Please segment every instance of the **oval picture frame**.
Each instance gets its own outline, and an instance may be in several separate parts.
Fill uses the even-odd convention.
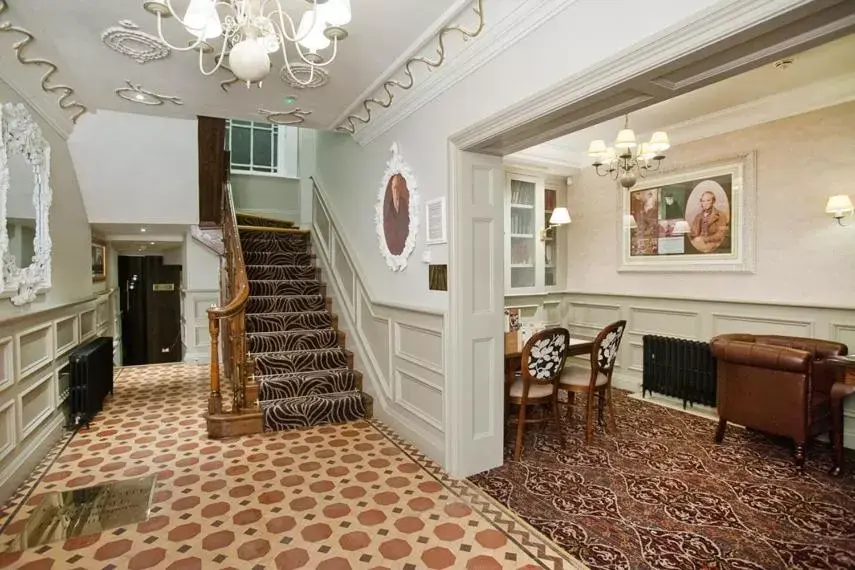
[[[417,179],[404,158],[397,143],[393,143],[391,150],[392,155],[389,160],[378,190],[375,212],[375,222],[379,248],[389,268],[393,271],[402,271],[407,268],[408,259],[414,250],[419,227],[420,198]]]

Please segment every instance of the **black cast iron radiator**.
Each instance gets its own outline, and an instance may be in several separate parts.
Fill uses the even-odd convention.
[[[698,403],[710,406],[716,406],[716,361],[711,353],[709,343],[654,335],[644,335],[643,340],[643,381],[642,385],[643,397],[648,392],[655,392],[684,400],[682,405]]]
[[[69,385],[70,421],[73,426],[88,425],[90,420],[101,410],[107,393],[113,394],[113,346],[112,337],[99,337],[86,344],[76,348],[69,355]]]

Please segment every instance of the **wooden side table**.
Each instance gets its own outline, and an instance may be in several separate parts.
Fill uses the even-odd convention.
[[[844,368],[841,380],[833,383],[830,394],[830,404],[832,424],[831,438],[833,453],[833,466],[829,473],[833,476],[838,476],[842,473],[844,451],[843,442],[843,403],[846,398],[855,393],[855,360],[840,358],[833,358],[826,361],[835,366]]]

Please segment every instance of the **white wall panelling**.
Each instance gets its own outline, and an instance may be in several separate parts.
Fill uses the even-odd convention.
[[[83,342],[80,327],[81,315],[89,315],[92,327],[91,337],[95,332],[96,314],[103,315],[105,322],[99,327],[100,333],[108,336],[112,334],[114,315],[110,314],[112,291],[106,291],[81,301],[0,321],[0,328],[10,336],[0,340],[0,503],[4,502],[23,481],[61,435],[65,419],[61,406],[62,388],[59,384],[59,370],[68,363],[68,352]],[[106,315],[100,309],[103,305],[109,308]]]
[[[96,335],[95,322],[95,309],[92,308],[84,311],[79,314],[80,332],[80,337],[81,341],[85,341]]]
[[[51,371],[46,374],[38,376],[34,380],[27,382],[18,396],[17,408],[18,412],[18,431],[22,439],[32,433],[52,412],[55,407],[55,391],[53,383],[55,373]]]
[[[443,312],[375,302],[365,285],[360,269],[355,263],[339,233],[339,225],[329,212],[321,190],[316,186],[313,201],[313,240],[329,293],[338,309],[339,327],[348,332],[349,349],[355,353],[355,367],[363,373],[365,391],[373,397],[375,415],[415,444],[425,453],[440,462],[444,461],[444,423],[445,363],[443,334],[445,317]]]
[[[15,338],[17,358],[17,378],[23,378],[52,360],[54,355],[52,329],[51,323],[45,323],[16,334]]]
[[[0,392],[13,384],[15,379],[14,354],[14,347],[12,337],[0,338]]]
[[[210,336],[208,326],[207,310],[210,306],[219,304],[219,290],[211,289],[204,289],[200,290],[191,290],[183,291],[182,309],[183,321],[184,363],[205,364],[210,362]]]
[[[54,321],[54,333],[56,348],[54,358],[56,359],[62,356],[78,344],[79,338],[79,323],[78,315],[71,315]]]
[[[812,337],[838,341],[847,344],[851,352],[855,352],[855,307],[844,308],[754,303],[704,299],[565,293],[567,312],[562,321],[568,326],[574,337],[591,338],[605,325],[620,318],[627,319],[627,327],[616,365],[615,386],[640,392],[643,369],[643,335],[651,334],[707,341],[715,335],[738,332]],[[845,410],[845,441],[847,447],[855,448],[855,401],[849,401]]]

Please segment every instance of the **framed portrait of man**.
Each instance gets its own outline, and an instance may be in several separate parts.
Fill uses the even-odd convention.
[[[753,229],[756,192],[755,156],[754,152],[702,165],[677,170],[641,180],[639,184],[623,193],[618,217],[619,255],[618,271],[713,271],[754,272],[754,252]]]
[[[418,186],[415,176],[401,154],[398,146],[395,142],[391,149],[392,155],[387,164],[378,193],[375,211],[375,222],[379,248],[389,268],[393,271],[403,271],[407,266],[407,261],[414,248],[419,225],[419,201]]]

